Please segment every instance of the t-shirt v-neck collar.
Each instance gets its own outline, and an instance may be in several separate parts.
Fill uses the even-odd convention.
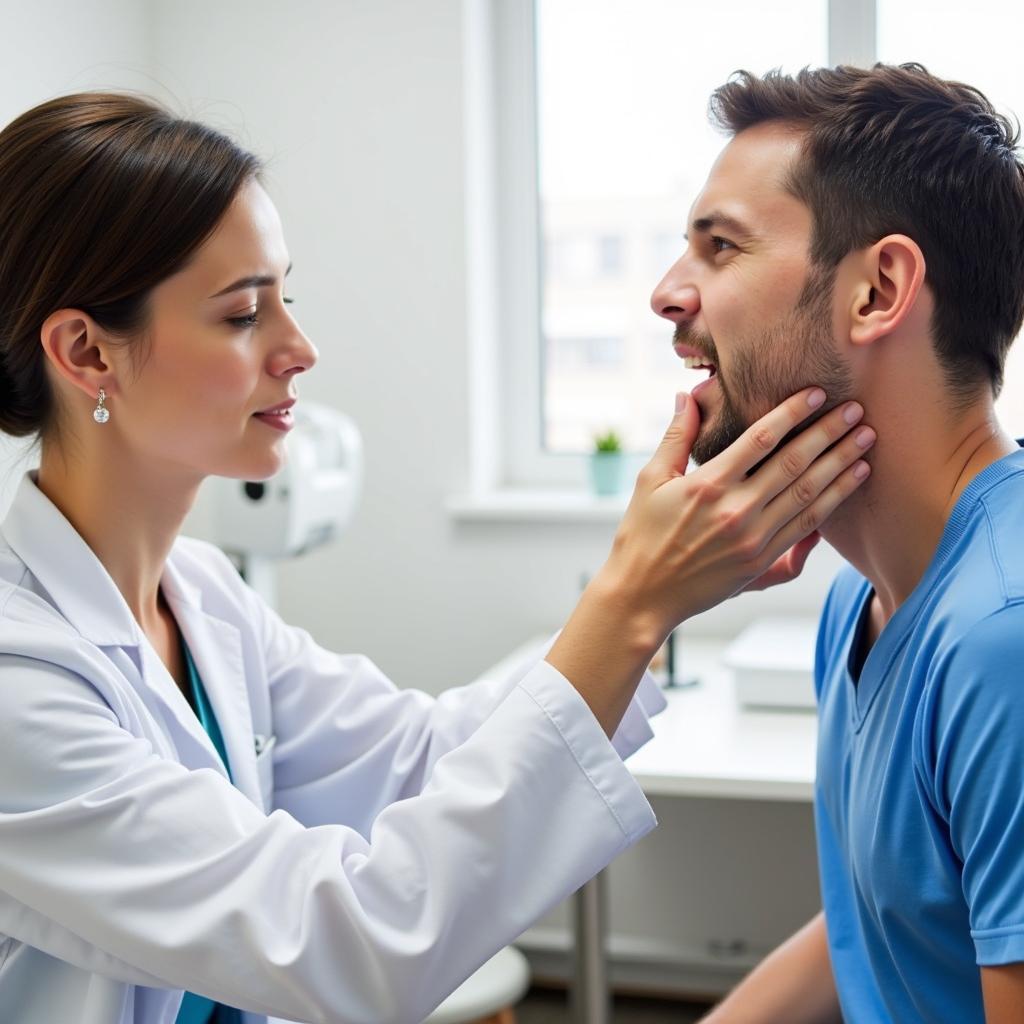
[[[893,664],[908,640],[918,613],[936,584],[942,579],[944,564],[955,548],[975,510],[979,500],[987,491],[1024,467],[1024,447],[985,467],[968,485],[959,497],[945,526],[935,553],[924,574],[912,592],[881,631],[861,665],[859,674],[855,673],[858,653],[869,618],[874,589],[870,581],[864,578],[858,600],[857,625],[849,639],[846,654],[844,681],[850,693],[850,705],[855,732],[860,730]]]

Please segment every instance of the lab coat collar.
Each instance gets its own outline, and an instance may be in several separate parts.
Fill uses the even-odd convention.
[[[222,772],[220,758],[183,695],[145,638],[127,603],[98,558],[62,513],[38,487],[32,470],[22,479],[0,533],[47,593],[66,620],[84,638],[99,647],[139,647],[140,668],[149,688],[191,741],[193,760],[197,755]],[[176,551],[173,547],[161,578],[161,587],[195,662],[222,732],[235,785],[259,805],[261,800],[241,638],[237,627],[204,611],[201,589],[186,578],[176,563]]]
[[[63,616],[86,639],[98,646],[138,646],[141,641],[141,630],[120,592],[98,558],[71,524],[37,486],[35,471],[29,471],[23,477],[0,531],[11,548],[47,592]]]
[[[222,733],[234,784],[258,806],[262,806],[258,772],[255,757],[255,738],[247,687],[241,637],[237,627],[204,611],[201,605],[201,590],[185,579],[178,567],[173,549],[161,581],[161,586],[191,654]],[[196,722],[195,716],[175,686],[173,707],[183,724]],[[211,751],[212,745],[203,731],[203,738]],[[219,755],[215,761],[220,769]]]

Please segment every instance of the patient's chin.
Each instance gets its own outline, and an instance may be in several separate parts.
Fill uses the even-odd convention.
[[[703,465],[723,452],[745,432],[746,426],[742,421],[724,409],[702,425],[691,451],[691,458],[698,465]]]
[[[698,437],[691,452],[691,458],[698,465],[704,465],[725,450],[729,444],[728,439],[723,439],[715,435]]]

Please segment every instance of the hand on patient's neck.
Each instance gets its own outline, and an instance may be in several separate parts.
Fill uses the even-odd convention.
[[[822,535],[873,584],[881,609],[882,624],[888,621],[920,581],[932,559],[952,510],[966,487],[986,467],[1017,449],[1014,441],[998,426],[989,395],[984,396],[965,413],[956,414],[942,387],[912,391],[904,387],[892,387],[865,401],[866,419],[877,428],[879,439],[871,455],[872,475],[860,492],[853,495],[821,530]],[[929,403],[923,396],[931,392],[936,399]]]

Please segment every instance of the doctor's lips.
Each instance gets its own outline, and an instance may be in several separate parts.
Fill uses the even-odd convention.
[[[292,398],[255,414],[254,417],[264,422],[273,428],[284,431],[290,430],[294,424],[293,416],[291,410],[297,400]]]

